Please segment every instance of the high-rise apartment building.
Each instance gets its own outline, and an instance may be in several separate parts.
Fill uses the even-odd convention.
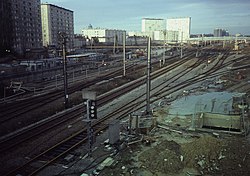
[[[165,25],[166,27],[166,21],[164,19],[150,18],[143,18],[142,21],[142,32],[154,39],[154,31],[159,31],[166,30]]]
[[[229,36],[229,32],[227,30],[219,28],[215,28],[217,29],[214,29],[214,37],[218,37]]]
[[[4,43],[5,46],[10,49],[10,52],[15,53],[22,54],[29,50],[34,48],[38,48],[42,47],[41,32],[41,23],[40,0],[3,0],[0,2],[1,24],[1,45]]]
[[[11,39],[12,29],[11,24],[9,21],[11,18],[11,3],[8,1],[2,1],[4,0],[0,1],[0,32],[0,57],[3,56],[4,56],[10,52],[12,44]]]
[[[143,18],[142,21],[142,32],[152,32],[156,31],[165,30],[165,21],[164,19],[148,18]]]
[[[125,31],[124,30],[110,29],[92,28],[92,26],[91,26],[86,29],[84,29],[82,30],[82,34],[85,38],[90,39],[97,38],[99,42],[106,43],[112,43],[114,42],[114,38],[116,38],[116,42],[120,43],[121,44],[123,40],[123,35]]]
[[[122,44],[123,36],[123,35],[125,31],[123,30],[112,29],[108,29],[92,28],[93,29],[87,28],[89,29],[83,29],[82,31],[82,35],[86,38],[90,40],[96,38],[97,38],[99,42],[104,43],[113,43],[115,38],[117,43]]]
[[[167,30],[170,31],[178,31],[179,33],[178,38],[178,42],[183,42],[181,41],[185,42],[189,39],[190,35],[191,21],[191,17],[183,17],[179,18],[168,18],[167,21]]]
[[[162,31],[154,31],[154,40],[159,40],[163,41],[167,43],[176,42],[178,41],[178,37],[179,33],[178,31],[169,31],[166,30]]]
[[[42,32],[43,46],[49,47],[51,46],[59,48],[61,38],[60,40],[59,32],[62,32],[66,34],[67,42],[67,49],[71,49],[73,48],[74,30],[74,24],[73,11],[54,5],[46,3],[45,4],[41,4],[42,27]]]

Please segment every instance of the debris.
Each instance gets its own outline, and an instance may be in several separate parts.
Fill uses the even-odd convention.
[[[219,134],[214,132],[212,133],[215,137],[219,137]]]
[[[74,155],[70,154],[68,155],[63,159],[66,160],[68,162],[69,162],[73,161],[74,157]]]
[[[218,160],[219,159],[220,160],[226,157],[227,156],[222,155],[222,152],[220,152]]]
[[[143,140],[143,136],[142,135],[141,139],[130,142],[128,142],[128,145],[134,144],[142,141]]]
[[[167,140],[162,142],[156,146],[147,150],[140,154],[138,159],[142,162],[142,165],[149,169],[152,172],[156,172],[156,171],[164,173],[177,173],[182,170],[184,166],[183,163],[180,163],[180,147],[176,142],[172,141],[167,141]]]
[[[72,126],[73,125],[68,125],[68,128],[71,128]]]
[[[181,162],[183,162],[184,157],[183,156],[182,154],[180,157]]]
[[[97,170],[101,171],[102,170],[106,167],[109,167],[114,163],[114,159],[110,157],[107,157],[97,168]]]
[[[205,160],[201,160],[196,163],[202,168],[204,168],[205,162]]]
[[[196,167],[201,173],[201,171],[206,174],[214,171],[218,165],[220,153],[221,149],[222,150],[224,143],[220,139],[213,137],[209,136],[205,136],[190,142],[192,143],[183,144],[181,148],[182,149],[182,153],[185,159],[184,160],[184,164],[189,167]]]
[[[187,176],[200,176],[201,174],[196,173],[192,173],[188,171],[186,173]]]
[[[135,170],[131,169],[130,172],[130,174],[133,174],[133,171]]]
[[[70,168],[69,167],[65,165],[61,166],[66,169]]]
[[[177,130],[171,129],[171,128],[160,125],[158,125],[158,127],[169,131],[174,132],[181,134],[183,134],[183,132]]]

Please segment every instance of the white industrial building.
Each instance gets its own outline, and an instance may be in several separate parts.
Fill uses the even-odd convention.
[[[182,17],[178,18],[168,18],[167,21],[167,30],[170,31],[178,31],[179,33],[178,38],[178,42],[185,42],[189,39],[190,35],[191,21],[191,17]]]
[[[117,43],[122,44],[123,39],[123,35],[126,31],[125,30],[109,29],[96,28],[92,28],[92,26],[90,26],[86,29],[83,29],[82,32],[82,34],[85,38],[90,40],[90,41],[95,38],[99,39],[98,40],[98,42],[105,43],[112,43],[114,42],[114,38],[116,38],[116,42],[119,42]]]
[[[162,31],[167,29],[165,29],[166,23],[167,22],[163,19],[151,18],[143,18],[142,21],[142,33],[147,34],[145,35],[152,37],[150,38],[154,39],[154,31]]]
[[[146,33],[138,31],[131,31],[127,32],[127,35],[130,37],[136,36],[141,37],[147,37],[148,35]]]
[[[169,31],[165,30],[163,31],[154,31],[154,40],[163,40],[167,43],[171,43],[179,41],[178,40],[179,32],[177,31]]]
[[[41,4],[41,8],[42,26],[42,32],[43,46],[53,46],[58,47],[59,43],[59,32],[63,32],[66,34],[67,40],[67,49],[71,49],[73,48],[74,30],[74,24],[73,11],[60,7],[51,4],[45,3],[46,4]]]

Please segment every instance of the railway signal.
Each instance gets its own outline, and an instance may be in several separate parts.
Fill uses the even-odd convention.
[[[96,101],[94,100],[90,100],[88,101],[89,105],[89,110],[88,108],[89,114],[89,118],[92,119],[97,119],[97,110]]]
[[[87,122],[87,128],[89,148],[88,151],[89,156],[93,155],[92,154],[92,147],[94,140],[93,135],[94,133],[91,122],[93,118],[94,119],[97,119],[97,111],[96,96],[96,92],[84,90],[82,90],[82,97],[84,100],[88,100],[86,101],[87,109],[87,119],[84,121]]]

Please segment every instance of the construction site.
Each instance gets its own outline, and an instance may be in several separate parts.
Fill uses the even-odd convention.
[[[79,85],[76,85],[71,96],[80,99],[80,104],[75,104],[61,112],[55,109],[61,102],[59,100],[47,102],[49,98],[54,98],[56,94],[38,97],[34,96],[35,103],[31,101],[32,105],[24,99],[23,103],[15,104],[17,109],[23,104],[28,109],[26,115],[11,116],[2,120],[2,132],[7,134],[1,137],[2,165],[1,173],[5,175],[62,175],[73,176],[77,175],[86,176],[100,175],[147,176],[187,176],[210,175],[249,175],[250,154],[249,117],[250,88],[249,51],[249,43],[244,43],[243,49],[235,48],[230,42],[226,46],[218,42],[200,49],[189,45],[171,50],[166,51],[156,46],[152,47],[154,52],[158,54],[151,62],[151,49],[144,49],[144,57],[131,59],[131,66],[131,75],[122,77],[107,74],[102,79],[97,71],[95,80],[94,75],[89,85],[79,91]],[[47,106],[30,109],[34,105],[39,106],[43,100]],[[44,113],[52,107],[54,111],[49,117]],[[25,108],[21,108],[20,114],[24,114]],[[150,37],[147,48],[151,48]],[[124,71],[123,67],[119,70],[119,75]],[[6,113],[10,112],[5,105]],[[165,63],[161,63],[163,56]],[[135,61],[141,64],[136,65]]]
[[[210,79],[206,79],[201,82],[193,84],[186,88],[166,94],[165,98],[157,99],[151,103],[149,107],[145,104],[142,108],[129,114],[126,119],[110,121],[109,126],[107,131],[102,131],[95,136],[95,142],[91,147],[91,158],[89,153],[84,156],[80,156],[78,160],[74,162],[66,162],[66,168],[58,175],[96,175],[153,176],[163,176],[167,175],[174,176],[222,175],[249,175],[250,153],[249,120],[249,68],[240,71],[235,71],[229,74]],[[139,87],[130,95],[126,95],[116,100],[101,108],[99,112],[102,113],[109,108],[110,112],[120,102],[124,100],[129,101],[130,97],[143,92],[147,90],[147,87]],[[159,86],[160,82],[166,82],[166,75],[151,82],[153,88]],[[243,56],[244,55],[233,55],[231,59]],[[151,94],[156,95],[158,91],[151,91]],[[87,147],[78,150],[79,153]],[[237,63],[231,67],[238,67]],[[172,75],[177,71],[172,70]],[[245,64],[249,65],[249,60]],[[188,79],[185,76],[183,80]],[[223,70],[229,69],[224,67]]]

